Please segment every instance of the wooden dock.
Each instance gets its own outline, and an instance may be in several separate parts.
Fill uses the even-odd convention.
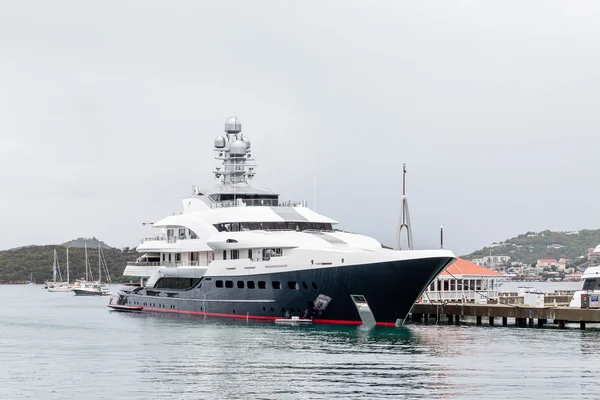
[[[514,321],[514,325],[518,327],[541,327],[550,323],[556,324],[560,328],[565,328],[566,322],[574,322],[579,323],[581,329],[586,329],[586,323],[600,323],[600,309],[581,309],[565,307],[534,307],[514,305],[494,304],[484,305],[480,304],[440,303],[416,303],[412,308],[410,320],[416,322],[425,322],[425,323],[446,321],[450,324],[460,324],[462,317],[475,317],[477,325],[482,325],[482,319],[487,317],[489,326],[494,326],[496,317],[501,319],[502,325],[507,327],[509,318]]]

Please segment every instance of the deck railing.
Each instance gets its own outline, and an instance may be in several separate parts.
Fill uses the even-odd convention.
[[[158,267],[162,266],[167,267],[176,267],[197,266],[204,266],[208,265],[199,261],[172,262],[164,261],[166,262],[145,262],[131,261],[126,263],[129,266],[154,266]]]

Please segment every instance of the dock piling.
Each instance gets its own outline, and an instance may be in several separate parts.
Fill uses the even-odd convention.
[[[490,326],[494,326],[494,318],[495,317],[491,316],[489,318],[489,324]]]
[[[506,317],[502,317],[502,326],[506,326],[508,325],[507,321],[508,323],[508,318]]]

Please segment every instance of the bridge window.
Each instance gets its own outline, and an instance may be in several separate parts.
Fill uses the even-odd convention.
[[[294,221],[280,221],[276,222],[254,222],[232,223],[222,223],[212,225],[220,232],[228,232],[262,230],[283,230],[304,231],[331,232],[333,231],[332,224],[330,223],[311,222],[301,221],[294,222]]]
[[[231,259],[239,259],[239,250],[237,249],[233,250],[231,250]]]
[[[586,279],[584,282],[582,290],[595,290],[596,288],[597,279]]]
[[[189,278],[167,277],[162,277],[154,284],[154,288],[161,289],[171,289],[186,290],[190,289],[195,286],[200,282],[201,278]]]

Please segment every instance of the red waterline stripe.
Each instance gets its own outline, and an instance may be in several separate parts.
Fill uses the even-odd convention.
[[[196,315],[203,315],[215,317],[220,317],[244,319],[248,319],[272,321],[282,318],[278,317],[247,315],[237,314],[217,313],[198,311],[179,310],[158,308],[144,307],[143,310],[171,313],[178,313]],[[343,320],[313,319],[313,323],[318,324],[348,325],[361,325],[363,321]],[[393,322],[376,322],[376,325],[394,327],[397,325]]]

